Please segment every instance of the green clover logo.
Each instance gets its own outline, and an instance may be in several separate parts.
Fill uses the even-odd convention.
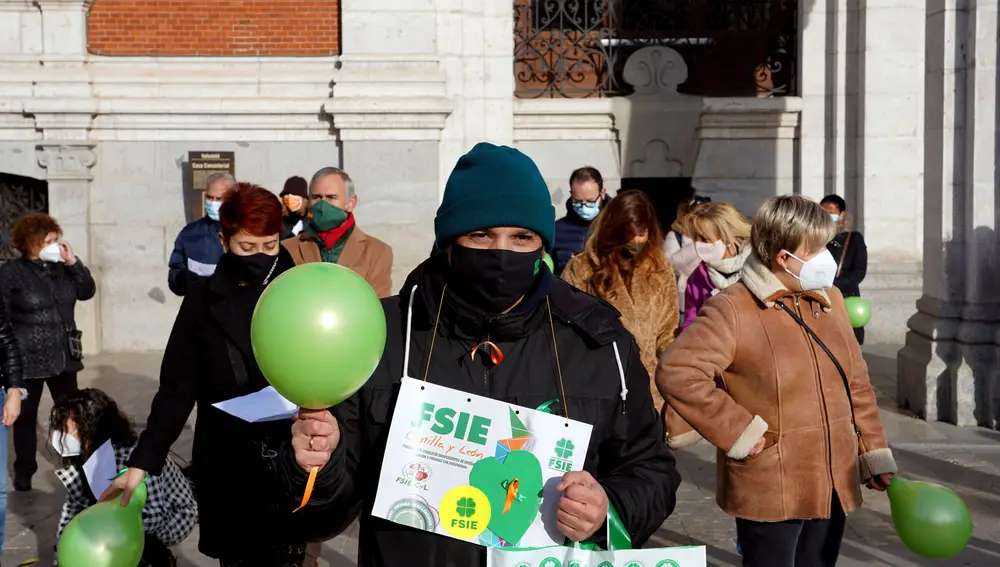
[[[656,567],[681,567],[676,561],[670,559],[666,559],[656,564]]]
[[[638,561],[634,560],[625,564],[625,567],[643,567],[643,564]]]
[[[552,557],[548,557],[543,560],[539,565],[539,567],[562,567],[562,563],[559,559]]]
[[[606,561],[599,564],[598,567],[614,567],[614,565],[610,562],[609,562]]]
[[[471,517],[475,512],[476,504],[472,498],[464,497],[459,499],[457,506],[457,514],[461,517]]]
[[[565,438],[558,441],[556,445],[555,454],[560,458],[569,460],[572,457],[575,447],[571,440]]]

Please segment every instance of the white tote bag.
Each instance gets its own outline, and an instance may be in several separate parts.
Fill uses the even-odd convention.
[[[702,546],[631,550],[599,551],[590,551],[574,547],[555,546],[546,548],[528,549],[492,548],[488,550],[488,567],[707,567],[706,547]]]

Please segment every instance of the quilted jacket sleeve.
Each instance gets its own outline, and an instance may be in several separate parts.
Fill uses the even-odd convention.
[[[0,291],[0,373],[3,379],[2,385],[5,389],[24,388],[23,373],[23,362],[21,353],[10,318],[6,300]]]

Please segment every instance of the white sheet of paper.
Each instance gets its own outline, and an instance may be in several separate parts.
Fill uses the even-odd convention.
[[[100,498],[106,489],[111,486],[112,482],[118,471],[117,468],[114,449],[110,440],[108,440],[91,455],[83,465],[84,472],[91,490],[96,498]]]
[[[206,277],[213,275],[216,269],[216,265],[199,262],[189,258],[187,261],[187,267],[189,271],[199,276]]]
[[[247,395],[216,403],[213,406],[231,415],[252,423],[280,420],[289,418],[297,413],[299,408],[279,394],[273,387],[269,386],[260,391]]]
[[[304,229],[304,225],[302,220],[300,220],[292,227],[291,231],[292,235],[297,235]]]

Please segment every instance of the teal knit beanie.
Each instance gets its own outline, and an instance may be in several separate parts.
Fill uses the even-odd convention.
[[[554,242],[555,211],[547,185],[533,160],[514,148],[486,143],[480,143],[459,159],[446,184],[444,195],[435,217],[435,232],[437,247],[442,250],[455,238],[471,231],[505,226],[516,227],[532,230],[541,236],[545,249],[550,250]]]

